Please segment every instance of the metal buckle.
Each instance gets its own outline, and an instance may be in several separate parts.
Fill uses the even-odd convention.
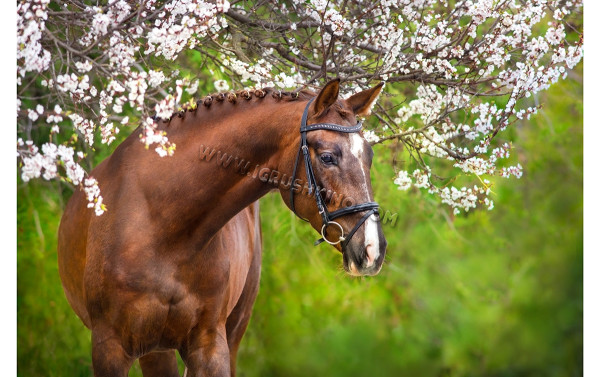
[[[331,221],[323,225],[322,228],[321,233],[323,240],[332,245],[335,245],[345,240],[343,227],[338,223],[334,221]],[[338,226],[341,232],[341,235],[336,243],[328,240],[325,235],[325,231],[326,227],[331,224],[334,224]]]

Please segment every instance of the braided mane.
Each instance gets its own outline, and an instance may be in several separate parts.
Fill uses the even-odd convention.
[[[176,117],[183,118],[189,112],[196,112],[200,106],[210,107],[213,102],[222,102],[226,101],[234,104],[238,101],[248,101],[253,99],[253,97],[260,99],[270,95],[277,100],[291,101],[311,99],[317,94],[307,89],[291,92],[278,90],[271,87],[267,88],[252,90],[241,90],[234,92],[222,92],[215,94],[208,95],[202,99],[197,100],[192,105],[188,104],[184,104],[181,110],[173,113],[169,119],[160,118],[155,115],[152,118],[156,121],[160,121],[169,123]]]

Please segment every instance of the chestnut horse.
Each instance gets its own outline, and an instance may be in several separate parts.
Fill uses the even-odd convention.
[[[59,270],[66,296],[73,309],[92,333],[92,362],[95,376],[126,376],[134,360],[139,357],[144,376],[178,376],[174,350],[178,350],[190,376],[234,376],[237,348],[247,325],[258,287],[261,255],[257,200],[271,190],[279,190],[284,201],[299,217],[305,219],[342,253],[344,270],[353,275],[374,275],[381,269],[386,247],[371,188],[370,169],[373,151],[360,133],[356,117],[367,115],[383,84],[353,95],[345,100],[339,98],[339,79],[328,82],[317,94],[306,91],[291,94],[268,90],[223,94],[208,98],[170,120],[158,120],[158,125],[178,147],[174,156],[162,158],[145,149],[139,138],[142,131],[138,129],[116,148],[115,152],[90,173],[98,180],[108,211],[99,217],[88,209],[85,195],[77,190],[66,206],[59,229],[58,256]],[[344,199],[337,202],[323,192],[342,193]]]

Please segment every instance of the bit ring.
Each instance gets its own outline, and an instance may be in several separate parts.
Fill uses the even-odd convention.
[[[345,240],[343,227],[338,223],[334,221],[330,221],[322,226],[321,233],[323,240],[332,245],[335,245]],[[325,235],[325,231],[327,226],[331,224],[334,224],[338,226],[341,232],[341,236],[339,238],[337,242],[333,242],[327,239]]]

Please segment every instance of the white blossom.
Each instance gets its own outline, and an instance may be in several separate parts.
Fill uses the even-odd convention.
[[[17,61],[22,62],[18,66],[18,72],[22,78],[27,72],[34,71],[40,72],[45,71],[49,67],[51,59],[51,55],[49,51],[44,49],[40,42],[42,34],[45,29],[45,22],[48,18],[47,9],[50,0],[40,0],[36,1],[27,1],[19,2],[17,6]]]
[[[30,120],[35,122],[38,119],[39,115],[37,112],[31,109],[28,109],[28,116]]]
[[[219,92],[223,92],[229,90],[229,87],[228,83],[224,80],[216,80],[214,83],[215,89]]]
[[[583,58],[582,37],[578,41],[573,21],[582,6],[582,0],[569,1],[563,6],[554,1],[525,1],[468,0],[452,3],[433,0],[385,0],[369,3],[320,0],[295,0],[278,6],[276,13],[259,5],[251,12],[238,2],[233,9],[257,24],[247,24],[223,14],[230,9],[229,1],[183,0],[158,2],[151,0],[137,4],[124,0],[111,0],[100,5],[81,4],[81,8],[68,7],[69,17],[55,17],[65,11],[60,3],[50,11],[49,0],[19,0],[17,6],[17,82],[19,93],[29,87],[43,91],[40,103],[26,99],[29,93],[17,95],[17,118],[19,130],[33,127],[50,132],[50,141],[68,140],[74,129],[89,147],[113,143],[121,125],[141,118],[141,142],[165,159],[176,151],[165,133],[149,116],[167,119],[204,85],[186,77],[191,68],[176,66],[198,58],[203,62],[202,68],[214,76],[214,89],[223,93],[240,84],[252,90],[267,87],[281,89],[302,87],[319,72],[342,78],[343,95],[358,93],[376,78],[390,81],[395,99],[385,100],[379,111],[389,111],[379,124],[371,126],[362,134],[369,143],[399,142],[419,168],[400,172],[393,180],[399,189],[421,188],[438,197],[458,214],[479,206],[493,207],[486,176],[521,177],[524,172],[501,133],[515,121],[529,119],[540,108],[523,102],[564,78]],[[73,139],[67,143],[36,146],[32,140],[18,142],[17,152],[20,159],[22,180],[63,178],[92,189],[99,186],[84,181],[85,171],[72,157],[84,158]],[[474,180],[480,186],[451,184],[458,177]],[[67,41],[59,23],[72,18],[73,24],[63,26],[71,32]],[[96,213],[104,211],[101,196],[93,196]],[[232,30],[247,26],[241,45]],[[262,25],[256,37],[257,25],[278,24],[275,32]],[[315,78],[309,85],[319,86]]]
[[[84,184],[84,191],[86,195],[88,202],[88,208],[94,208],[95,214],[98,216],[102,215],[106,211],[106,207],[103,203],[103,199],[101,195],[99,186],[97,181],[94,177],[90,177],[85,179]]]
[[[375,143],[379,141],[380,139],[378,135],[376,135],[374,131],[370,130],[365,130],[363,133],[363,135],[366,141],[370,143]]]
[[[83,62],[75,62],[75,66],[76,66],[79,72],[84,73],[89,72],[93,67],[92,63],[90,61],[86,60]]]
[[[397,176],[394,180],[394,184],[398,185],[398,190],[407,190],[411,187],[412,183],[412,178],[411,180],[410,176],[407,171],[402,170],[398,172]]]
[[[149,76],[148,83],[151,87],[158,87],[166,78],[163,72],[159,71],[149,70],[148,73]]]

